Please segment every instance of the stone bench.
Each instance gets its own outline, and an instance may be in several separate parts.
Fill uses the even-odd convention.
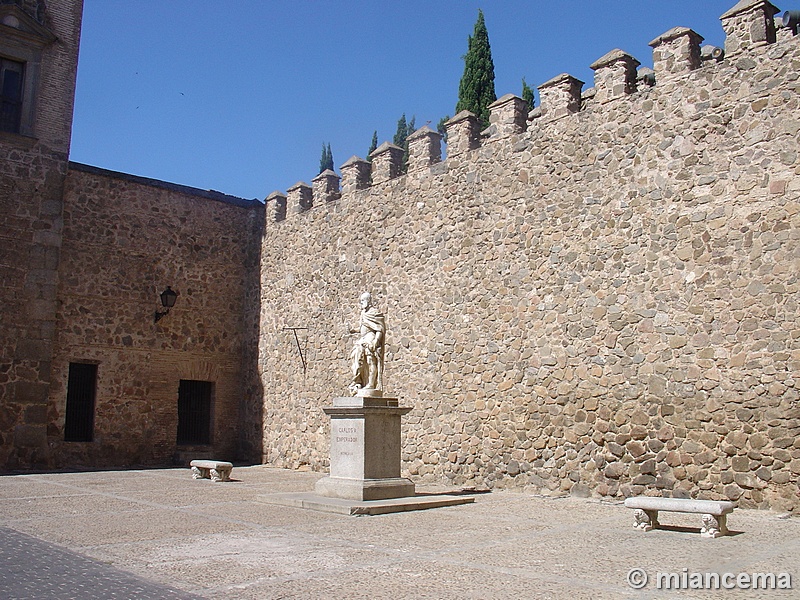
[[[735,507],[734,503],[727,501],[699,500],[690,499],[651,497],[640,496],[625,499],[625,504],[627,508],[635,509],[634,518],[634,527],[643,531],[649,531],[659,526],[658,511],[702,514],[701,536],[715,538],[728,534],[726,523],[727,514],[733,511]]]
[[[192,460],[190,464],[193,479],[208,478],[215,482],[222,482],[230,480],[230,474],[233,467],[232,463],[228,462],[211,460]]]

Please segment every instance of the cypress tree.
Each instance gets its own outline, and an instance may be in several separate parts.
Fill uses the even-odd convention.
[[[447,140],[447,130],[445,126],[450,119],[450,115],[445,115],[447,116],[442,117],[437,124],[437,131],[442,135],[442,139],[446,144]]]
[[[407,171],[408,155],[409,154],[407,138],[415,131],[415,115],[410,121],[406,121],[405,112],[398,121],[397,125],[397,129],[393,139],[393,144],[403,149],[404,151],[401,168],[401,172],[405,173]]]
[[[393,144],[404,149],[402,163],[400,169],[402,173],[406,172],[407,166],[407,148],[408,126],[404,112],[400,119],[398,120],[396,132],[393,139]]]
[[[399,147],[404,147],[405,141],[408,134],[407,128],[408,128],[405,114],[404,113],[398,121],[396,132],[393,139],[393,144]]]
[[[533,90],[529,87],[524,78],[522,80],[522,93],[521,95],[522,99],[526,101],[528,105],[528,110],[533,109],[534,105],[534,95]]]
[[[367,152],[367,156],[366,160],[371,163],[371,154],[377,149],[378,141],[377,131],[375,130],[373,134],[372,140],[369,148]]]
[[[416,131],[415,116],[412,116],[411,120],[407,122],[406,134],[406,138],[403,145],[404,150],[402,166],[402,171],[407,173],[409,154],[409,148],[408,137]]]
[[[330,142],[326,145],[323,141],[322,147],[322,151],[319,168],[320,168],[319,173],[323,172],[326,170],[334,170],[333,163],[333,157],[331,149]]]
[[[479,10],[478,18],[475,24],[473,35],[468,37],[468,51],[464,57],[465,63],[464,73],[459,85],[458,101],[455,111],[469,110],[477,115],[483,126],[488,125],[489,119],[488,106],[497,99],[494,84],[494,69],[488,35],[482,11]]]

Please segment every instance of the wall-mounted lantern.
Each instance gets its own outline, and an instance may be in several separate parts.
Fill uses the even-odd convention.
[[[787,11],[783,14],[782,19],[779,19],[779,24],[782,23],[783,27],[790,29],[793,35],[798,35],[798,30],[800,27],[800,11]]]
[[[160,295],[162,306],[166,309],[163,311],[155,311],[155,323],[168,314],[170,309],[174,307],[178,294],[177,292],[173,291],[171,287],[169,285]]]

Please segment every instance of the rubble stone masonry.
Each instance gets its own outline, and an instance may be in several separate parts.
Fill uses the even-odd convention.
[[[0,55],[26,64],[27,82],[24,110],[33,117],[18,133],[0,132],[0,467],[13,468],[46,465],[49,453],[47,439],[47,407],[56,324],[58,274],[61,252],[63,183],[67,171],[82,5],[80,1],[54,2],[45,10],[43,1],[27,0],[19,6],[1,6],[9,23],[23,23],[17,27],[0,22]]]
[[[630,77],[635,60],[619,51],[597,62],[596,86],[576,100],[574,78],[561,77],[567,87],[535,110],[517,131],[519,101],[498,100],[490,127],[475,144],[468,114],[452,120],[448,147],[458,151],[436,165],[412,156],[410,173],[367,186],[349,182],[339,199],[298,211],[275,211],[268,205],[261,265],[259,372],[263,388],[263,436],[263,461],[285,467],[325,470],[328,458],[328,421],[321,409],[346,392],[348,356],[361,292],[371,290],[388,323],[385,381],[386,391],[414,409],[403,421],[403,473],[413,479],[613,497],[643,494],[737,500],[740,506],[797,510],[800,467],[800,313],[798,309],[800,262],[800,41],[783,29],[772,43],[745,43],[753,23],[775,14],[769,2],[741,2],[722,19],[730,35],[728,56],[700,61],[699,34],[680,28],[654,41],[655,84]],[[299,348],[289,327],[302,327]]]
[[[512,94],[495,101],[487,130],[466,110],[450,120],[444,145],[439,133],[424,127],[409,138],[408,173],[403,173],[403,149],[384,143],[368,161],[353,156],[337,174],[329,171],[258,202],[67,162],[81,14],[81,0],[27,0],[0,4],[0,55],[26,62],[29,118],[19,133],[0,133],[0,469],[158,464],[201,458],[253,460],[289,468],[328,469],[329,422],[322,409],[347,391],[350,350],[362,292],[369,290],[388,323],[385,389],[413,409],[403,421],[403,475],[421,481],[612,497],[642,494],[736,500],[739,506],[800,511],[800,309],[800,37],[774,25],[778,9],[766,0],[741,0],[721,17],[726,50],[703,47],[700,34],[679,26],[653,40],[653,70],[616,48],[594,61],[594,88],[564,73],[540,85],[541,104],[532,110]],[[97,364],[92,441],[64,441],[69,363]],[[178,387],[183,379],[212,383],[211,444],[178,445]],[[159,293],[168,285],[181,294],[168,315],[156,323]]]
[[[116,466],[166,464],[207,457],[235,457],[239,455],[239,407],[250,383],[255,360],[258,251],[264,215],[261,203],[71,163],[66,185],[56,353],[53,361],[48,422],[52,464],[56,466]],[[93,442],[88,443],[63,441],[69,362],[97,363],[98,368]],[[210,445],[186,446],[177,445],[179,383],[182,379],[213,383],[213,402]],[[155,322],[155,311],[163,311],[158,295],[169,285],[180,295],[167,316]]]

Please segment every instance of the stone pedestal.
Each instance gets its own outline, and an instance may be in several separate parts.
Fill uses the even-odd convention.
[[[327,497],[363,501],[410,497],[415,496],[415,485],[410,479],[400,477],[401,455],[401,416],[411,411],[410,407],[399,407],[397,398],[360,396],[334,398],[333,406],[322,409],[331,419],[330,464],[330,475],[317,482],[315,489],[316,494]]]

